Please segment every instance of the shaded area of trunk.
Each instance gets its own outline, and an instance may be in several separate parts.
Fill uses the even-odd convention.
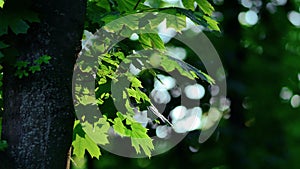
[[[27,34],[15,36],[11,34],[7,38],[11,40],[19,52],[19,60],[32,62],[43,55],[48,55],[52,57],[49,64],[44,64],[41,71],[20,79],[14,75],[14,68],[9,64],[4,65],[4,85],[3,89],[4,105],[5,111],[3,117],[3,139],[8,141],[9,146],[4,156],[5,159],[0,159],[10,164],[5,165],[1,162],[2,168],[20,168],[24,169],[43,168],[52,168],[61,169],[66,167],[67,161],[67,154],[71,144],[74,118],[74,114],[72,98],[72,77],[73,67],[76,60],[76,56],[81,47],[80,40],[82,35],[84,18],[86,4],[85,0],[67,0],[53,1],[33,0],[32,9],[39,14],[42,22],[32,24]],[[16,10],[21,2],[14,0],[8,0],[6,5],[11,5],[12,9]]]

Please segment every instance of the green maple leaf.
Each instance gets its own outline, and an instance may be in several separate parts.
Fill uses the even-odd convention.
[[[220,31],[220,29],[218,25],[218,22],[207,16],[203,16],[206,21],[207,21],[209,28],[216,31]]]
[[[15,11],[6,11],[0,12],[0,19],[1,17],[0,24],[0,36],[4,34],[7,34],[8,28],[9,27],[10,27],[12,31],[16,34],[26,33],[29,27],[30,26],[26,23],[29,22],[38,22],[39,20],[38,15],[35,13],[25,8],[20,10],[16,9]]]
[[[92,157],[96,157],[97,159],[99,158],[101,154],[100,149],[96,143],[86,134],[82,128],[82,127],[79,120],[76,120],[74,126],[73,140],[72,144],[73,148],[73,155],[77,156],[79,158],[84,158],[85,152],[86,149],[91,156]]]
[[[132,130],[131,135],[132,145],[135,149],[138,154],[141,153],[141,149],[139,148],[143,148],[142,149],[149,158],[151,155],[151,151],[154,150],[154,146],[152,142],[153,140],[145,133],[147,133],[147,129],[143,127],[140,123],[133,123],[131,126]]]
[[[175,16],[177,15],[168,15],[170,14],[166,15],[166,22],[167,28],[174,28],[176,31],[181,32],[182,29],[186,28],[186,17],[182,15],[178,16],[179,15]]]
[[[141,99],[142,100],[146,102],[150,102],[150,100],[148,96],[137,87],[133,87],[135,88],[126,88],[126,90],[128,94],[128,96],[135,98],[135,99],[137,103],[141,103]]]
[[[131,86],[134,87],[142,87],[142,82],[137,78],[133,76],[129,76],[128,79],[131,83]]]
[[[99,144],[104,145],[109,143],[108,138],[107,140],[108,135],[109,134],[107,134],[110,127],[110,126],[106,119],[104,118],[99,118],[99,120],[93,124],[86,122],[82,123],[82,127],[86,134],[97,144]]]
[[[139,41],[142,45],[144,49],[150,48],[157,49],[165,49],[164,43],[163,42],[159,36],[157,35],[159,34],[140,34],[139,37]]]
[[[109,24],[105,25],[104,28],[106,30],[109,32],[117,32],[122,30],[126,28],[125,27],[129,28],[129,30],[137,30],[138,28],[139,20],[138,18],[143,14],[137,14],[133,15],[130,15],[122,17],[120,16],[122,18],[116,18],[117,16],[108,15],[105,17],[101,19],[107,22],[110,22]],[[112,18],[113,20],[111,22],[110,21]],[[117,21],[114,21],[115,20]]]
[[[114,123],[113,127],[115,131],[116,132],[122,136],[129,137],[131,138],[131,143],[134,148],[138,154],[141,153],[141,149],[143,150],[145,154],[149,157],[151,156],[151,151],[154,150],[154,146],[152,142],[153,141],[147,134],[148,129],[147,129],[137,122],[131,117],[130,116],[121,114],[122,113],[117,113],[117,115],[118,117],[114,119],[115,120],[110,122]],[[128,129],[123,123],[125,119],[127,125],[131,126]]]
[[[118,5],[118,10],[121,12],[126,12],[135,11],[133,10],[138,9],[145,8],[145,5],[144,7],[143,2],[146,0],[142,0],[139,2],[136,0],[116,0]]]
[[[173,8],[169,9],[163,9],[163,13],[159,13],[159,15],[152,15],[148,14],[148,19],[147,23],[150,23],[151,30],[157,28],[158,25],[165,20],[166,20],[166,27],[175,29],[177,32],[181,32],[182,30],[182,29],[186,28],[186,16],[184,15],[180,15],[178,11],[176,10],[183,10],[180,8]],[[147,20],[147,17],[146,18]]]
[[[211,16],[214,10],[214,7],[206,0],[196,0],[197,3],[201,10],[206,14],[210,16]]]
[[[133,10],[137,2],[134,0],[116,0],[118,4],[118,8],[120,12],[124,12],[131,11]]]
[[[10,26],[10,27],[14,33],[18,34],[22,33],[26,33],[29,27],[29,26],[25,21],[21,20],[16,20],[16,21],[11,23]]]
[[[182,0],[182,2],[185,8],[193,10],[195,9],[194,2],[193,0]]]
[[[95,3],[96,1],[96,5],[100,7],[105,9],[105,10],[109,12],[110,10],[110,5],[108,0],[96,0]]]

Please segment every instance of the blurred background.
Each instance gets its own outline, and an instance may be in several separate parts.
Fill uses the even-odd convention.
[[[215,10],[214,15],[221,29],[221,34],[205,32],[220,55],[226,74],[228,92],[227,96],[230,102],[230,113],[220,121],[219,126],[210,139],[201,144],[195,138],[196,133],[192,132],[178,145],[166,153],[146,159],[136,159],[124,158],[101,150],[102,154],[99,160],[93,160],[88,157],[81,161],[75,159],[77,167],[73,164],[73,168],[106,169],[116,168],[129,169],[156,169],[160,168],[169,169],[195,168],[208,169],[255,169],[268,168],[273,169],[300,168],[300,82],[300,0],[232,0],[212,0]],[[168,3],[179,3],[175,0],[164,0]]]

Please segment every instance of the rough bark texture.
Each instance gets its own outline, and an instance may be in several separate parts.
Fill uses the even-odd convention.
[[[86,6],[86,0],[33,0],[32,10],[36,11],[40,15],[41,22],[32,24],[27,34],[15,36],[12,40],[15,46],[20,53],[19,60],[28,61],[32,62],[36,59],[43,55],[48,55],[52,57],[49,64],[43,65],[41,71],[20,79],[14,75],[14,70],[12,66],[7,63],[4,67],[4,86],[3,90],[5,111],[3,117],[3,139],[7,141],[9,146],[4,157],[6,159],[1,159],[2,168],[35,169],[44,169],[49,168],[58,169],[62,169],[66,168],[67,160],[67,156],[72,140],[72,133],[74,118],[74,114],[72,96],[72,77],[73,67],[76,60],[76,56],[81,47],[80,40],[82,36],[84,17]],[[8,0],[6,4],[16,1],[15,4],[21,5],[17,0]],[[10,166],[4,165],[7,161]]]

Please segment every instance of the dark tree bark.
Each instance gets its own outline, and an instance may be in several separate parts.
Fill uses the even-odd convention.
[[[41,71],[29,75],[20,79],[13,74],[15,70],[11,64],[4,64],[3,91],[4,102],[3,127],[3,131],[2,138],[8,142],[8,148],[1,162],[0,167],[5,168],[4,163],[6,161],[11,165],[6,168],[35,169],[44,169],[48,168],[61,169],[66,168],[68,151],[71,145],[74,117],[74,113],[72,97],[72,74],[77,55],[81,48],[81,40],[83,29],[86,6],[86,0],[32,0],[32,4],[30,7],[33,11],[37,12],[40,18],[40,22],[31,24],[27,34],[20,35],[16,36],[11,33],[7,36],[19,53],[18,60],[33,62],[36,59],[44,55],[48,55],[52,57],[49,64],[44,64]],[[14,0],[6,0],[6,7],[10,6],[12,10],[17,10],[22,7],[22,1]]]

